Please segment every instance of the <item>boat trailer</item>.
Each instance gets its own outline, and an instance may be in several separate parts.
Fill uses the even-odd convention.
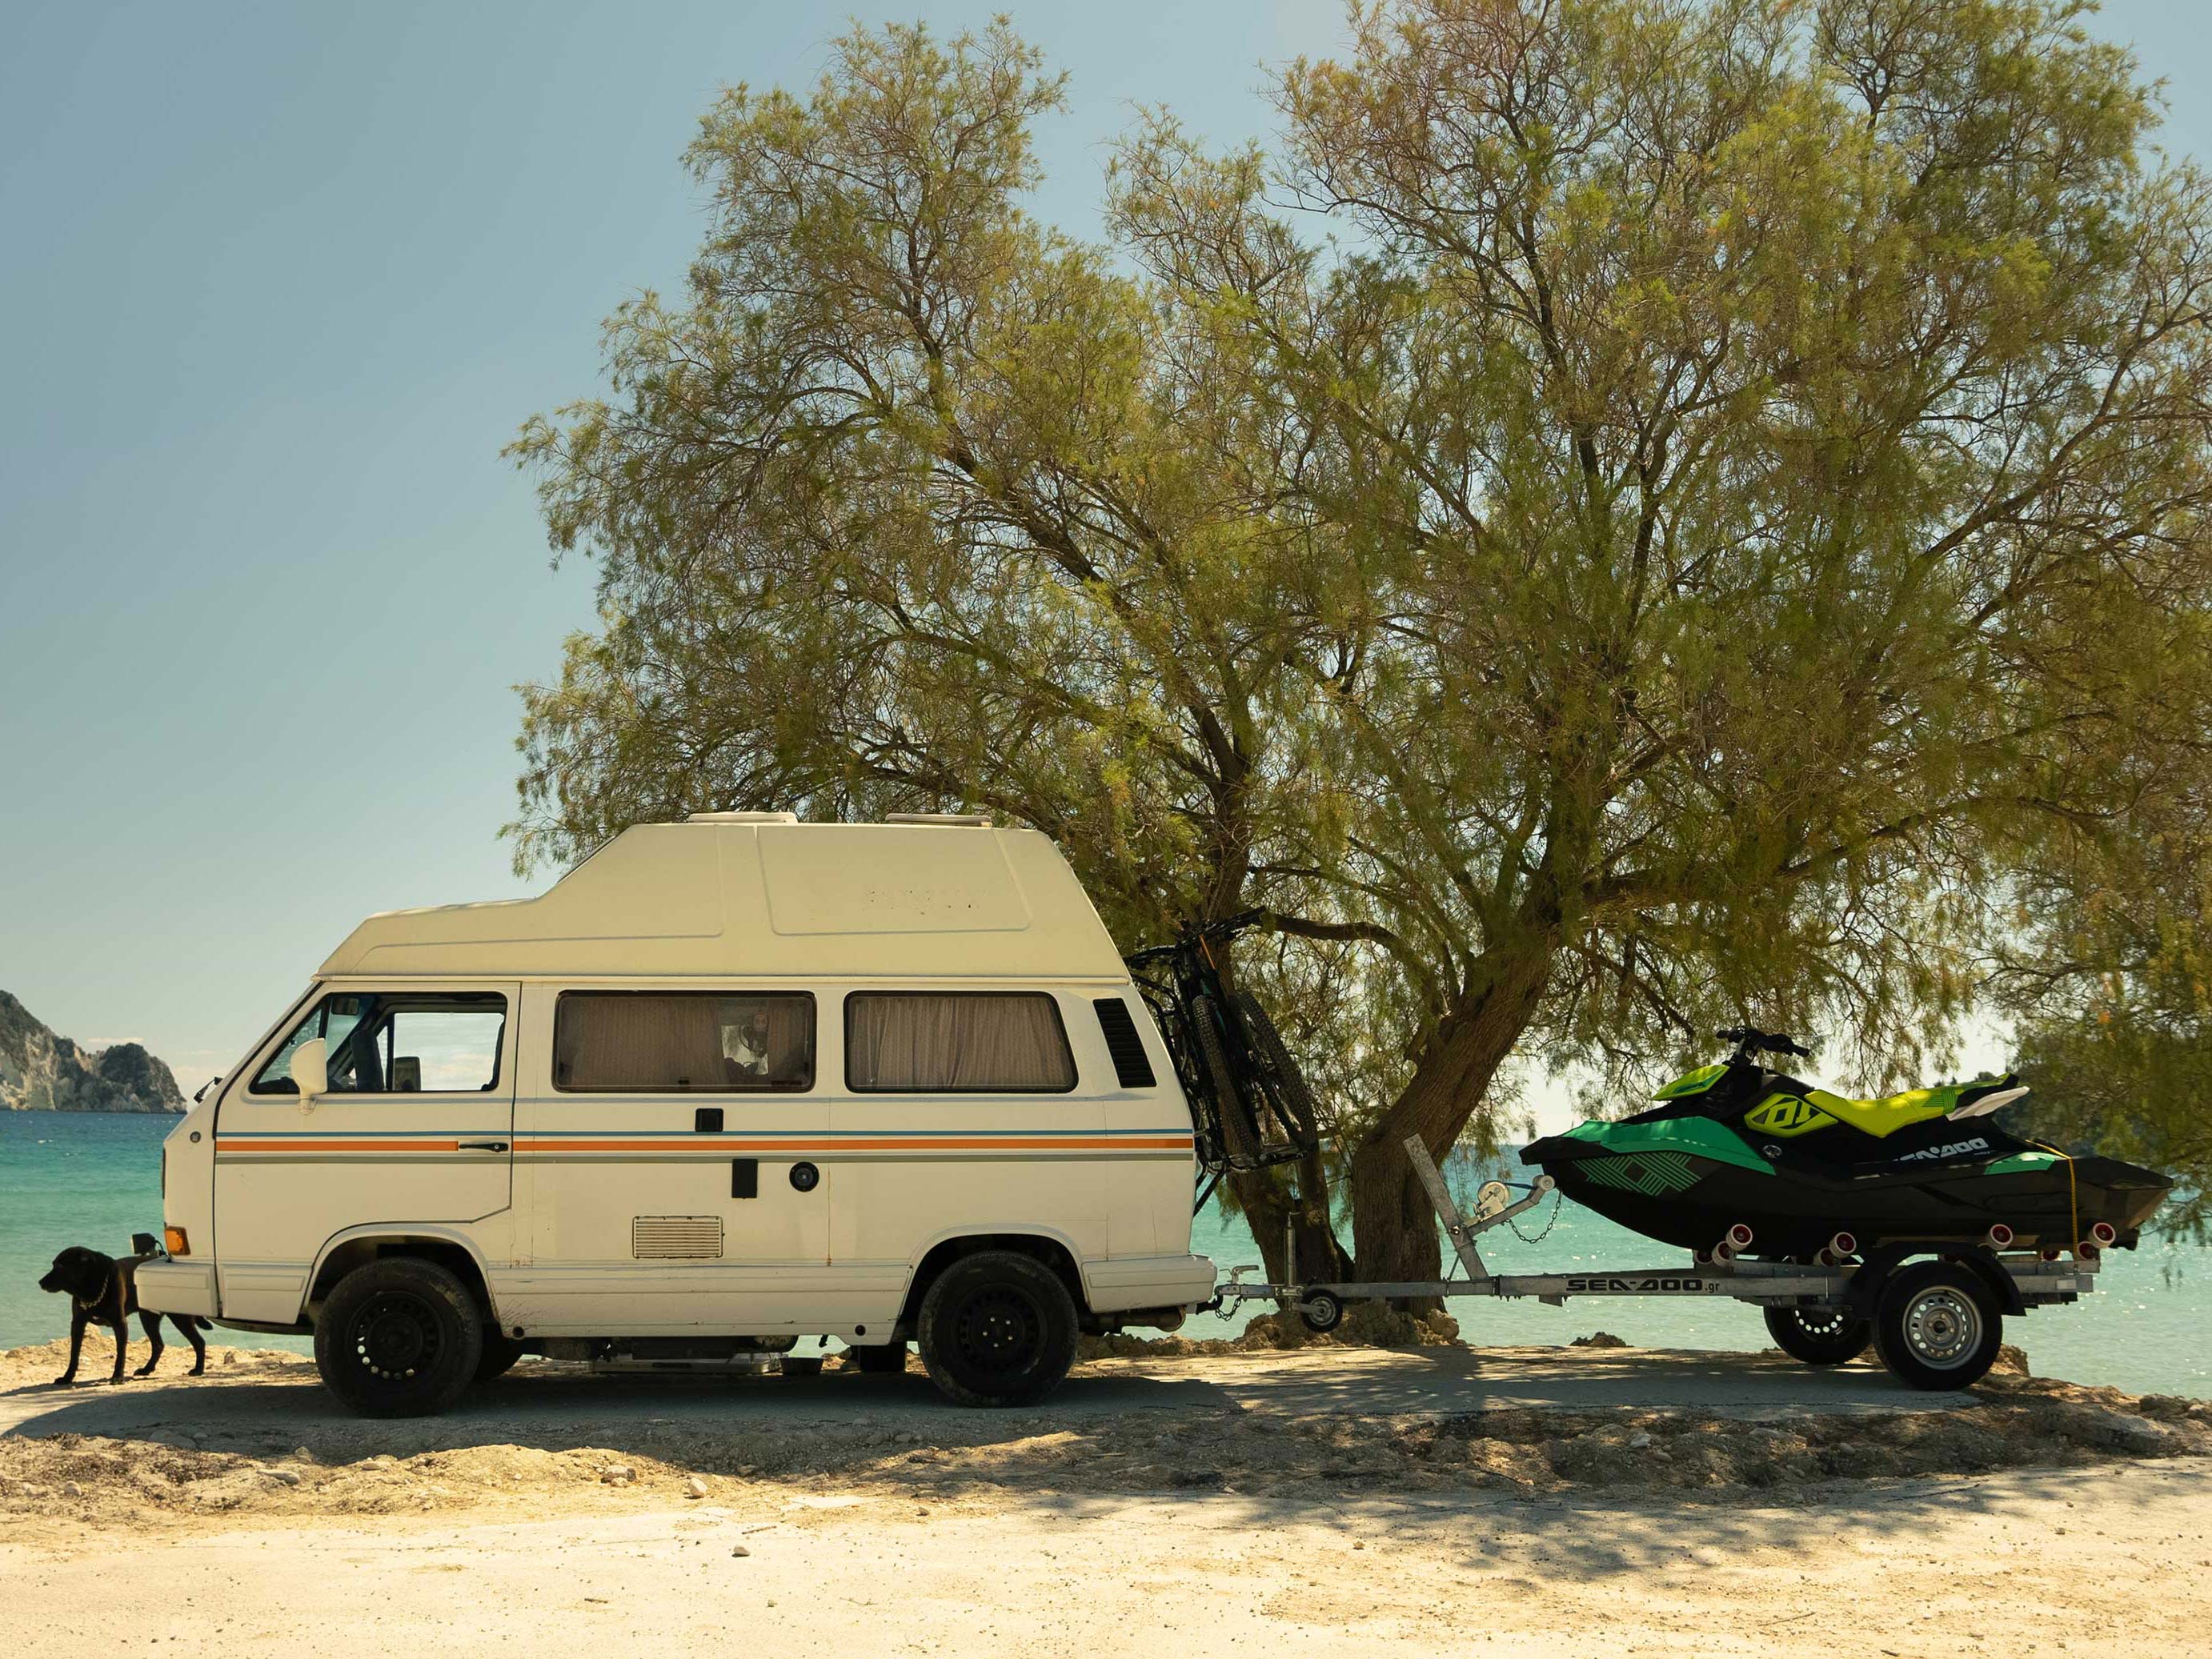
[[[1291,1283],[1249,1282],[1255,1266],[1234,1267],[1218,1298],[1221,1305],[1264,1300],[1296,1313],[1316,1334],[1335,1328],[1348,1303],[1401,1298],[1532,1297],[1553,1307],[1584,1296],[1727,1297],[1766,1309],[1770,1332],[1796,1357],[1814,1365],[1840,1364],[1871,1346],[1899,1379],[1916,1388],[1954,1390],[1978,1381],[1996,1357],[2002,1316],[2074,1301],[2095,1289],[2101,1239],[2084,1240],[2071,1254],[2002,1251],[2008,1235],[1980,1241],[1892,1241],[1851,1260],[1846,1251],[1822,1253],[1828,1260],[1809,1263],[1759,1261],[1733,1255],[1727,1243],[1686,1266],[1548,1273],[1495,1273],[1487,1267],[1476,1243],[1478,1235],[1516,1218],[1556,1191],[1553,1177],[1540,1174],[1516,1200],[1504,1182],[1486,1182],[1474,1214],[1462,1214],[1422,1140],[1410,1136],[1403,1145],[1457,1258],[1460,1275],[1435,1280],[1299,1283],[1288,1237],[1285,1256]],[[1742,1228],[1741,1246],[1753,1242]]]

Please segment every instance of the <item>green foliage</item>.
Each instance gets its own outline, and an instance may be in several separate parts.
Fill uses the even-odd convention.
[[[608,325],[608,395],[527,424],[514,453],[538,472],[554,544],[599,561],[604,629],[573,641],[558,684],[527,688],[518,864],[570,858],[623,823],[705,807],[789,807],[824,817],[946,805],[988,808],[1054,835],[1127,945],[1258,903],[1278,913],[1279,940],[1243,961],[1326,1078],[1361,1270],[1411,1277],[1436,1251],[1401,1145],[1493,1139],[1510,1080],[1532,1063],[1596,1065],[1610,1086],[1647,1084],[1723,1018],[1850,1032],[1892,1081],[1931,1060],[1996,955],[2019,945],[2025,896],[2077,893],[2091,843],[2118,860],[2204,736],[2207,191],[2196,173],[2144,159],[2155,113],[2130,62],[2048,0],[1414,0],[1353,12],[1345,58],[1285,71],[1279,146],[1215,157],[1153,114],[1115,161],[1109,249],[1077,244],[1027,216],[1030,125],[1058,108],[1063,87],[1005,27],[940,46],[918,27],[848,35],[813,95],[726,94],[690,153],[714,218],[680,307],[647,295]],[[1325,1214],[1316,1168],[1292,1187],[1243,1182],[1247,1206]]]
[[[2144,793],[2124,837],[2086,834],[2057,850],[2064,860],[2023,876],[2021,927],[1993,982],[2022,1025],[2020,1074],[2033,1089],[2014,1126],[2071,1150],[2086,1146],[2175,1174],[2181,1187],[2156,1218],[2160,1228],[2206,1237],[2212,1181],[2212,947],[2205,932],[2212,908],[2212,825],[2204,816],[2212,795],[2198,767],[2185,767]]]

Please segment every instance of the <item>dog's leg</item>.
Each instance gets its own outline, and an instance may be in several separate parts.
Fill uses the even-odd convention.
[[[84,1310],[73,1302],[71,1310],[70,1346],[67,1366],[62,1376],[56,1379],[56,1386],[68,1386],[74,1382],[77,1370],[88,1318]]]
[[[116,1347],[113,1370],[107,1382],[118,1385],[123,1380],[127,1356],[128,1340],[128,1322],[126,1317],[118,1316],[113,1326],[116,1341]]]
[[[151,1347],[149,1359],[133,1374],[141,1377],[149,1375],[155,1370],[165,1347],[159,1331],[161,1315],[142,1310],[138,1316]]]
[[[196,1359],[189,1375],[198,1376],[204,1374],[206,1360],[205,1342],[199,1334],[199,1321],[195,1315],[173,1315],[167,1316],[182,1332],[193,1350]]]

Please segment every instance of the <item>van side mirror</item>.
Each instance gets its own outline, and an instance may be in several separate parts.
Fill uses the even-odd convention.
[[[312,1109],[316,1097],[327,1091],[328,1081],[325,1038],[317,1037],[303,1042],[294,1053],[291,1059],[291,1074],[299,1091],[299,1103],[303,1111]]]

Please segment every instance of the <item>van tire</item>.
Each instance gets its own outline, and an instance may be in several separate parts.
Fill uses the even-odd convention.
[[[437,1263],[417,1256],[388,1256],[369,1262],[343,1278],[322,1306],[314,1330],[315,1362],[326,1387],[356,1413],[374,1419],[434,1415],[453,1406],[477,1377],[483,1346],[483,1321],[475,1298],[455,1274]]]
[[[927,1370],[936,1388],[957,1404],[994,1408],[1033,1403],[1057,1387],[1074,1361],[1078,1325],[1075,1304],[1060,1277],[1034,1257],[1010,1250],[982,1250],[957,1259],[939,1273],[923,1298],[918,1322],[918,1345]]]

